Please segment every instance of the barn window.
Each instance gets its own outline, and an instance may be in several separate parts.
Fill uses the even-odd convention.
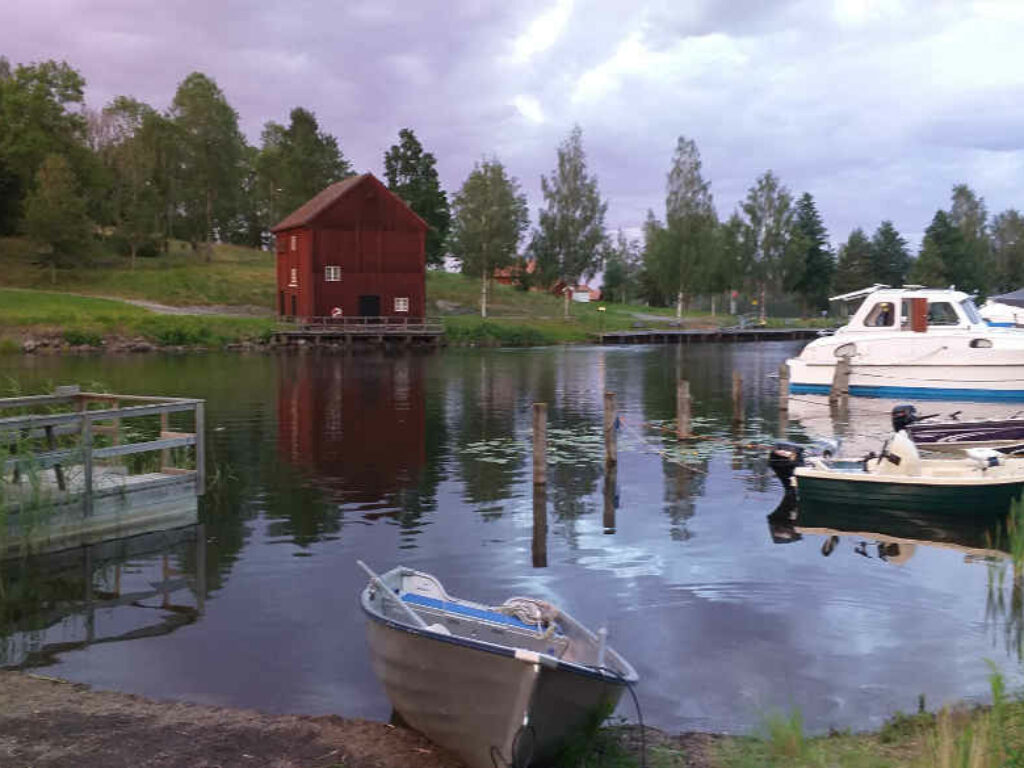
[[[297,274],[297,268],[293,267],[290,270],[290,276],[289,287],[297,287],[298,283]]]
[[[341,282],[341,266],[330,266],[325,266],[325,281],[330,282]]]
[[[406,297],[396,297],[394,300],[394,312],[409,312],[409,299]]]
[[[290,250],[293,252],[297,250],[297,235],[290,235]]]

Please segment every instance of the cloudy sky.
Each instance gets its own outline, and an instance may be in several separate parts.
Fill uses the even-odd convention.
[[[85,75],[89,106],[99,107],[120,93],[166,108],[178,82],[195,69],[214,77],[240,115],[243,129],[254,143],[266,120],[285,121],[293,105],[312,109],[357,169],[382,173],[382,155],[401,127],[411,127],[436,157],[445,188],[455,190],[478,158],[496,155],[519,178],[535,209],[540,197],[539,177],[554,166],[555,148],[576,122],[582,126],[588,157],[609,202],[608,226],[636,231],[648,208],[663,211],[664,181],[677,135],[696,139],[720,214],[729,215],[759,173],[772,168],[793,193],[813,193],[835,243],[857,225],[872,230],[887,217],[915,244],[937,207],[947,207],[951,185],[964,181],[985,198],[991,213],[1024,204],[1024,1],[910,0],[521,0],[517,2],[388,0],[8,0],[0,5],[0,53],[17,62],[64,58]]]

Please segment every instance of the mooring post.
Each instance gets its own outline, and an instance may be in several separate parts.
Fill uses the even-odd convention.
[[[845,404],[846,399],[849,395],[850,361],[848,357],[842,357],[835,363],[833,379],[829,394],[829,402],[830,406],[835,406],[841,402]]]
[[[169,414],[165,411],[160,413],[160,439],[164,439],[169,431]],[[171,450],[166,448],[161,451],[161,472],[163,472],[171,466]]]
[[[542,483],[535,483],[533,487],[533,517],[532,546],[531,550],[533,567],[540,568],[547,567],[547,548],[546,544],[547,526],[546,485]]]
[[[81,416],[82,420],[80,441],[83,453],[83,499],[84,515],[91,516],[93,509],[93,462],[92,429],[91,420],[87,410],[83,410]]]
[[[742,424],[744,420],[742,375],[737,371],[733,371],[732,384],[733,424]]]
[[[790,374],[788,364],[784,362],[779,366],[779,410],[782,412],[788,412],[788,407],[790,383]]]
[[[613,392],[605,392],[604,397],[604,427],[605,449],[605,462],[606,466],[614,466],[617,462],[617,433],[616,424],[617,420],[616,407],[616,394]]]
[[[542,485],[546,483],[546,443],[547,403],[533,403],[533,481],[535,485]]]
[[[685,439],[691,436],[690,426],[691,420],[691,403],[689,382],[686,380],[679,380],[677,387],[677,434],[680,439]]]
[[[204,401],[198,401],[195,406],[195,421],[194,425],[195,437],[196,487],[196,495],[199,496],[203,495],[205,488],[205,478],[206,474],[205,465],[205,405]]]

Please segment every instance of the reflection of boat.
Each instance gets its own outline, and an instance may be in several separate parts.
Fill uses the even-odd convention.
[[[859,540],[853,551],[867,556],[870,551],[863,540],[870,540],[875,544],[878,559],[898,564],[910,558],[918,545],[956,549],[973,558],[1006,557],[1005,515],[993,513],[957,517],[925,511],[896,511],[864,505],[805,502],[798,502],[796,495],[791,489],[772,513],[767,516],[773,541],[780,544],[799,540],[806,535],[819,535],[824,537],[821,550],[824,556],[832,555],[841,537]]]
[[[770,466],[786,487],[795,487],[801,503],[848,504],[898,510],[922,510],[967,516],[989,511],[1006,514],[1012,501],[1020,498],[1024,487],[1024,459],[1007,457],[989,449],[968,449],[966,459],[923,459],[905,430],[900,429],[886,442],[879,455],[871,454],[859,460],[809,456],[781,445],[773,449],[769,460]]]
[[[411,726],[460,756],[470,768],[491,768],[495,765],[550,764],[568,738],[585,736],[612,712],[624,688],[638,679],[632,667],[604,643],[604,633],[592,633],[568,615],[543,602],[517,597],[496,608],[450,597],[434,576],[399,566],[379,577],[373,576],[361,596],[361,604],[369,618],[368,637],[374,668],[398,714]]]
[[[849,394],[866,396],[965,399],[1024,399],[1024,335],[1012,329],[994,329],[984,323],[968,294],[950,289],[891,288],[878,286],[833,298],[842,301],[864,300],[848,324],[829,335],[810,342],[798,356],[788,361],[791,393],[828,393],[838,360],[846,358],[850,363]]]

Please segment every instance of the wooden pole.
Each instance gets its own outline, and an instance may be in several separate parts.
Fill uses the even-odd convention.
[[[166,412],[160,412],[160,438],[163,439],[169,430],[169,414]],[[163,449],[161,452],[161,473],[171,466],[171,454],[170,449]]]
[[[547,526],[546,484],[535,483],[533,487],[533,508],[532,563],[533,567],[538,568],[547,567],[547,548],[546,544]]]
[[[93,445],[91,420],[87,412],[83,410],[82,417],[80,443],[83,453],[83,503],[85,516],[91,516],[93,509]]]
[[[606,466],[614,466],[617,462],[617,441],[616,418],[616,396],[614,392],[605,392],[604,397],[604,427],[605,449],[605,462]]]
[[[689,381],[685,380],[680,380],[677,385],[677,434],[680,439],[685,439],[691,437],[691,402]]]
[[[546,443],[547,409],[546,403],[533,403],[533,481],[535,485],[542,485],[546,483]]]
[[[835,363],[834,370],[833,381],[830,389],[829,398],[829,402],[830,406],[835,406],[841,402],[845,404],[846,399],[849,395],[850,361],[848,357],[842,357]]]
[[[744,424],[744,419],[742,375],[737,371],[733,371],[732,381],[733,424]]]
[[[788,407],[790,383],[790,372],[787,363],[783,362],[779,368],[779,410],[782,412],[788,412]]]

